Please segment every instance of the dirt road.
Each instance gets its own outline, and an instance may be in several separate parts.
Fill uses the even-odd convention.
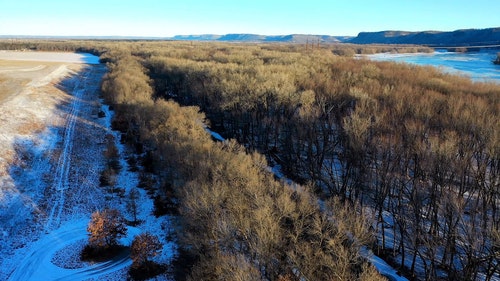
[[[99,263],[80,268],[68,269],[56,266],[51,260],[56,253],[62,249],[81,240],[86,240],[87,236],[86,227],[88,220],[81,220],[69,222],[60,228],[43,237],[32,246],[30,250],[16,268],[9,278],[9,280],[20,280],[27,281],[31,280],[35,281],[42,280],[66,280],[70,281],[89,280],[115,272],[133,264],[129,257],[129,252],[125,250],[120,254],[111,260],[103,263]],[[130,244],[133,238],[133,235],[138,233],[138,229],[129,229],[129,235],[119,241],[124,244]]]

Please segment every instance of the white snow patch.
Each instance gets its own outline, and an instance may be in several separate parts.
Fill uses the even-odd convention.
[[[222,142],[226,140],[219,134],[213,131],[207,129],[210,133],[213,138],[217,140]]]
[[[397,274],[397,271],[389,265],[383,260],[377,256],[373,255],[370,259],[372,263],[377,269],[379,273],[386,277],[391,281],[408,281],[408,279]]]
[[[3,60],[33,61],[58,62],[69,63],[94,64],[99,64],[99,57],[93,55],[88,53],[55,52],[28,51],[16,51],[0,50],[0,59]]]

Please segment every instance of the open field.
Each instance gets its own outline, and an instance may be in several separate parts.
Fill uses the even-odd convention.
[[[66,129],[71,122],[76,123],[79,113],[72,108],[81,108],[83,94],[93,89],[93,97],[103,72],[102,68],[82,64],[70,59],[65,62],[47,61],[49,57],[42,53],[37,61],[22,60],[19,52],[15,60],[0,60],[0,72],[2,93],[0,103],[0,219],[1,223],[0,228],[0,262],[6,270],[0,273],[0,279],[6,278],[1,274],[8,274],[10,257],[16,254],[23,245],[33,239],[33,234],[39,233],[41,224],[51,213],[51,206],[57,206],[56,192],[51,190],[57,183],[56,173],[66,170],[59,163],[67,162],[65,166],[69,167],[70,161],[61,162],[58,156],[64,153],[65,143],[74,142]],[[32,53],[25,58],[34,59]],[[63,53],[66,58],[70,58],[70,54]],[[4,55],[8,52],[0,52]]]
[[[65,53],[39,53],[38,58],[34,52],[16,52],[0,51],[0,160],[0,176],[5,175],[7,166],[13,163],[12,156],[14,152],[14,140],[22,136],[28,136],[42,131],[49,125],[57,125],[57,118],[50,118],[56,107],[65,97],[65,93],[57,87],[57,83],[68,76],[79,71],[82,65],[78,54]],[[56,62],[49,60],[57,54],[61,54],[64,58]]]
[[[4,60],[0,59],[0,103],[1,103],[10,96],[21,92],[31,81],[40,79],[47,76],[55,70],[61,65],[60,63],[44,62],[22,61],[18,61]]]
[[[64,76],[64,73],[60,72],[54,73],[54,71],[63,65],[73,64],[78,65],[83,63],[88,64],[94,64],[98,63],[98,58],[85,54],[57,52],[31,52],[9,51],[0,51],[0,103],[10,95],[18,93],[32,81],[39,80],[50,75],[55,79],[59,74]]]
[[[125,213],[125,207],[119,196],[106,196],[106,189],[99,188],[99,172],[105,162],[103,154],[105,138],[114,139],[120,156],[119,161],[123,170],[116,175],[117,181],[116,189],[128,191],[136,186],[138,181],[137,173],[128,171],[128,165],[124,158],[124,148],[119,142],[119,132],[110,130],[112,114],[99,98],[101,80],[107,69],[102,64],[90,65],[91,60],[80,60],[81,54],[63,53],[12,53],[16,55],[14,60],[0,60],[0,73],[3,95],[0,105],[0,280],[86,280],[99,277],[108,280],[126,280],[127,268],[132,262],[127,255],[108,263],[87,264],[80,261],[78,247],[83,246],[87,237],[86,225],[92,212],[112,205]],[[146,192],[141,190],[138,198],[139,206],[137,214],[145,222],[129,230],[129,235],[124,243],[129,244],[134,235],[144,231],[159,233],[169,224],[168,218],[153,219],[153,205]],[[172,258],[174,244],[162,239],[164,250],[160,258],[164,261]],[[24,58],[32,60],[23,60],[18,54],[29,54]],[[104,117],[98,118],[99,111],[105,112]],[[33,58],[33,54],[38,54],[39,58]]]
[[[37,52],[27,51],[10,51],[0,50],[0,60],[19,61],[33,61],[48,62],[71,63],[75,63],[79,64],[83,63],[88,64],[98,64],[99,62],[98,57],[85,53],[56,52],[43,52],[35,51]]]
[[[55,87],[55,84],[67,75],[72,71],[78,71],[79,65],[71,65],[59,63],[47,63],[16,61],[8,61],[2,60],[0,63],[0,136],[1,147],[0,145],[0,175],[4,175],[8,172],[5,170],[8,165],[12,164],[12,156],[14,152],[13,142],[17,137],[31,135],[41,131],[48,125],[50,113],[55,109],[56,105],[63,97],[63,92]],[[53,118],[51,122],[57,121]]]

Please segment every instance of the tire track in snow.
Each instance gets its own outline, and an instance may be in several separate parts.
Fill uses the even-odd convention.
[[[88,239],[87,227],[88,219],[68,221],[64,220],[64,206],[68,201],[68,188],[73,187],[70,174],[73,154],[77,152],[77,146],[73,152],[75,132],[80,116],[85,109],[82,99],[88,93],[96,91],[93,79],[98,70],[93,68],[89,70],[83,71],[71,87],[71,100],[67,107],[64,124],[65,128],[61,133],[60,154],[53,168],[55,169],[52,188],[54,192],[49,200],[51,205],[44,228],[46,233],[37,241],[30,245],[29,249],[17,263],[15,267],[7,279],[12,281],[47,280],[72,281],[97,280],[121,270],[132,264],[129,251],[124,251],[110,261],[85,266],[81,268],[73,269],[60,268],[51,261],[56,252],[79,241]],[[120,240],[120,244],[130,245],[133,237],[143,231],[136,228],[128,227],[128,236]],[[75,193],[82,192],[76,188]]]
[[[57,251],[62,249],[80,240],[87,239],[87,235],[86,226],[89,220],[81,220],[77,221],[72,221],[55,230],[34,244],[31,250],[19,264],[8,280],[11,281],[25,281],[54,280],[65,281],[92,280],[112,273],[122,269],[133,264],[128,251],[124,251],[110,261],[95,264],[76,269],[66,269],[56,266],[51,260]],[[134,236],[141,232],[138,228],[129,227],[128,232],[128,236],[120,240],[121,244],[129,245]]]
[[[81,105],[81,101],[80,100],[83,95],[85,88],[80,87],[82,79],[84,81],[89,77],[90,70],[87,69],[81,79],[76,79],[75,86],[73,87],[72,94],[73,102],[72,100],[70,110],[67,114],[67,121],[64,133],[62,149],[56,166],[56,169],[54,189],[56,193],[54,201],[46,222],[45,231],[48,232],[55,227],[59,226],[61,214],[64,208],[65,198],[65,192],[69,186],[69,173],[71,165],[71,156],[73,148],[73,137],[75,125],[77,121]]]

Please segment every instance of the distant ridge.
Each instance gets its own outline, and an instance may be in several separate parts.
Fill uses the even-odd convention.
[[[232,42],[253,42],[257,43],[268,42],[299,43],[304,43],[308,42],[312,43],[316,42],[325,43],[341,43],[353,37],[345,36],[315,35],[301,34],[279,35],[265,35],[241,33],[237,33],[233,34],[217,35],[213,34],[193,35],[177,35],[168,39],[177,40],[211,41]]]
[[[87,40],[168,40],[191,41],[235,42],[242,42],[261,43],[270,42],[293,43],[342,43],[365,44],[398,44],[427,45],[431,47],[435,47],[444,46],[448,47],[459,46],[500,45],[500,26],[495,28],[477,29],[464,29],[453,31],[422,31],[416,32],[393,30],[374,32],[360,32],[356,37],[348,36],[339,36],[304,34],[274,35],[264,35],[244,33],[235,33],[222,35],[212,34],[186,35],[178,35],[171,37],[119,36],[35,36],[13,35],[0,35],[0,39],[56,39],[68,40],[72,39]]]
[[[428,45],[436,47],[443,46],[462,46],[485,45],[496,45],[500,44],[500,27],[495,28],[479,29],[463,29],[449,32],[437,31],[423,31],[419,32],[397,31],[363,32],[359,33],[357,37],[347,40],[348,43],[363,44],[409,44]]]
[[[73,39],[80,40],[168,40],[191,41],[209,41],[232,42],[251,42],[255,43],[272,42],[295,43],[314,43],[318,42],[323,43],[340,43],[352,38],[352,36],[341,36],[319,35],[298,34],[282,35],[265,35],[240,33],[222,35],[212,34],[188,35],[178,35],[171,37],[157,37],[135,36],[42,36],[20,35],[0,35],[0,39],[33,39],[56,40],[69,40]]]

